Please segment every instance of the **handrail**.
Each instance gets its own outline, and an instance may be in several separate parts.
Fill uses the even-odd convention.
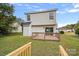
[[[31,43],[33,42],[30,42],[17,49],[5,56],[31,56]]]
[[[36,39],[47,40],[60,40],[60,36],[59,33],[55,33],[49,32],[50,33],[40,32],[33,32],[32,35],[32,39]]]
[[[65,50],[62,46],[63,45],[59,45],[59,54],[62,56],[68,56],[67,52]]]

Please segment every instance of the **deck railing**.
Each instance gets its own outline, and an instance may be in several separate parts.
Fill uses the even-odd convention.
[[[62,56],[68,56],[67,52],[65,50],[62,46],[63,45],[59,45],[59,55]]]
[[[30,42],[21,47],[15,50],[7,55],[5,56],[31,56],[31,43],[33,42]]]
[[[49,40],[59,40],[60,38],[60,37],[59,33],[53,33],[49,32],[51,33],[38,32],[33,32],[32,35],[32,39],[36,39]]]

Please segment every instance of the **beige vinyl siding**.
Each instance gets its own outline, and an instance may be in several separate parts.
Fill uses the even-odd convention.
[[[54,17],[54,19],[52,20],[49,19],[49,13],[51,12],[47,12],[45,13],[40,13],[34,14],[30,14],[31,21],[32,23],[30,24],[34,25],[38,25],[51,24],[56,24],[56,19],[55,21],[56,15],[55,17],[55,12],[52,12]]]
[[[31,36],[32,34],[32,33],[31,30],[32,32],[30,25],[23,25],[23,36]]]
[[[43,27],[32,27],[32,32],[45,32],[45,28]]]

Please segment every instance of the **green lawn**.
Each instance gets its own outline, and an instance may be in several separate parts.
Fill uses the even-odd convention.
[[[69,55],[75,55],[73,56],[77,55],[76,56],[78,55],[79,57],[79,37],[77,36],[73,33],[66,33],[63,35],[61,35],[61,42],[60,42],[63,46]]]
[[[0,37],[0,55],[6,55],[12,51],[25,44],[29,42],[32,42],[32,55],[35,56],[52,56],[57,55],[55,56],[59,55],[59,46],[58,48],[59,44],[62,44],[66,50],[69,54],[70,55],[79,55],[79,37],[77,37],[72,33],[68,34],[70,33],[66,33],[63,35],[61,35],[61,41],[60,42],[58,41],[47,41],[37,40],[33,40],[29,37],[24,37],[20,34],[13,34],[6,36],[4,36]]]

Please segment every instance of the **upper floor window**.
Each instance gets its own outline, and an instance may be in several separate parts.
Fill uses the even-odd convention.
[[[54,19],[54,16],[52,12],[50,12],[49,15],[49,19],[52,20]]]
[[[30,15],[27,15],[27,20],[30,21]]]

